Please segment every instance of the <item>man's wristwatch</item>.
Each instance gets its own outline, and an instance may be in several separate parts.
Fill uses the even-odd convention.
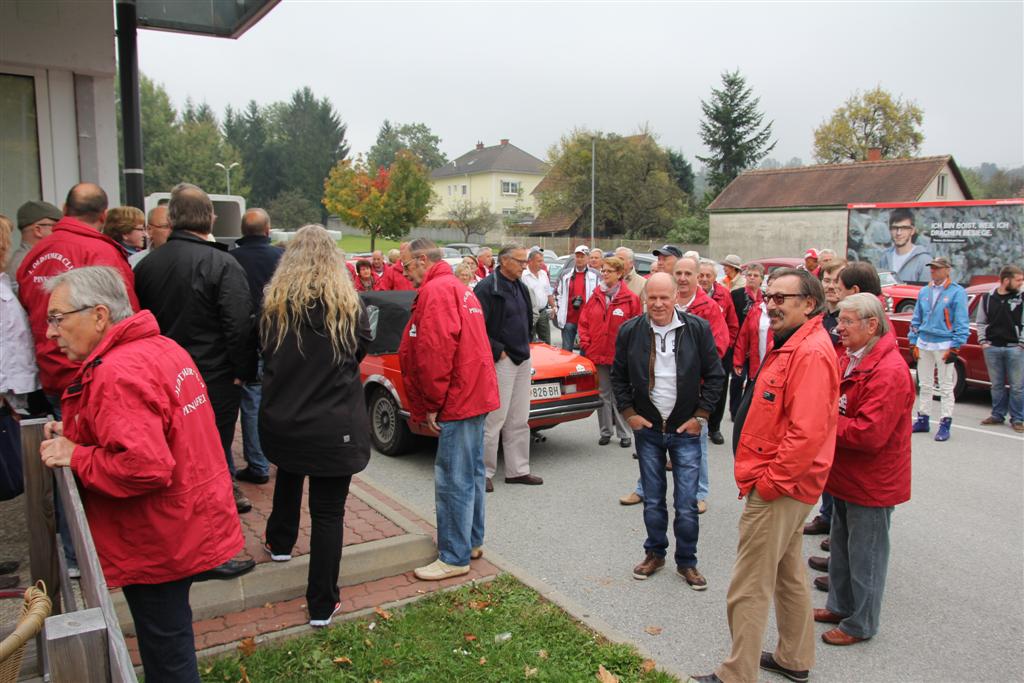
[[[707,419],[701,416],[694,416],[694,418],[698,423],[701,427],[702,429],[707,427],[708,422]]]

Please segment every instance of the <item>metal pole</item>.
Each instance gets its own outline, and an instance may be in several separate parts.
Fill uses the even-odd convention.
[[[230,173],[231,169],[229,167],[225,169],[226,175],[226,181],[227,195],[231,195],[230,178]]]
[[[137,25],[137,16],[134,1],[118,0],[116,9],[118,64],[123,132],[125,194],[125,204],[144,210],[144,176],[139,87],[139,78],[136,29]]]
[[[592,153],[591,184],[591,210],[590,233],[590,247],[593,249],[595,237],[594,233],[595,215],[595,208],[596,196],[595,192],[596,144],[596,138],[592,136]]]

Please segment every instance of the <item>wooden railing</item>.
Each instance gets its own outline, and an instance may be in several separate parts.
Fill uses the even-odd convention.
[[[53,603],[53,615],[46,620],[44,630],[36,641],[40,673],[55,683],[138,683],[102,571],[74,476],[66,466],[53,472],[42,464],[39,454],[46,418],[21,421],[21,440],[24,464],[26,511],[30,542],[30,560],[32,579],[44,579]],[[57,533],[54,509],[54,485],[57,492],[77,557],[83,605],[79,606],[69,580]]]

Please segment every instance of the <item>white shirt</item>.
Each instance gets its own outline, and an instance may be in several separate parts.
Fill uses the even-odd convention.
[[[150,253],[151,249],[148,248],[135,253],[128,257],[128,262],[130,266],[133,270],[138,264],[140,262]]]
[[[844,373],[844,378],[849,376],[851,373],[862,360],[867,351],[868,345],[867,345],[856,351],[852,351],[847,350],[847,355],[850,360]]]
[[[14,293],[7,273],[0,271],[0,393],[10,400],[14,394],[23,394],[32,392],[40,387],[35,359],[35,349],[33,339],[26,314]]]
[[[667,420],[675,406],[677,381],[675,347],[675,330],[685,325],[677,316],[673,314],[671,323],[665,326],[660,326],[650,322],[654,335],[655,356],[654,373],[650,395],[652,402],[664,420]]]
[[[901,255],[894,250],[891,259],[891,270],[897,274],[912,254],[912,250],[907,252],[906,254]]]
[[[759,304],[760,315],[758,323],[758,342],[759,360],[763,361],[767,351],[767,334],[770,327],[770,319],[767,312],[766,305],[763,301]]]
[[[522,281],[527,287],[531,293],[531,297],[533,301],[533,311],[539,311],[548,305],[549,297],[552,293],[552,289],[549,276],[545,270],[540,269],[535,276],[528,268],[522,272]]]

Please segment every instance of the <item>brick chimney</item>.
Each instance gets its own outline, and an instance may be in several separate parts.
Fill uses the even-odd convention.
[[[500,142],[501,146],[507,146],[509,143],[509,139],[501,139]]]
[[[476,150],[483,150],[484,148],[484,143],[483,145],[482,141],[478,141],[476,145]]]
[[[878,161],[882,160],[882,152],[881,148],[877,147],[872,147],[868,149],[867,157],[866,161]]]

